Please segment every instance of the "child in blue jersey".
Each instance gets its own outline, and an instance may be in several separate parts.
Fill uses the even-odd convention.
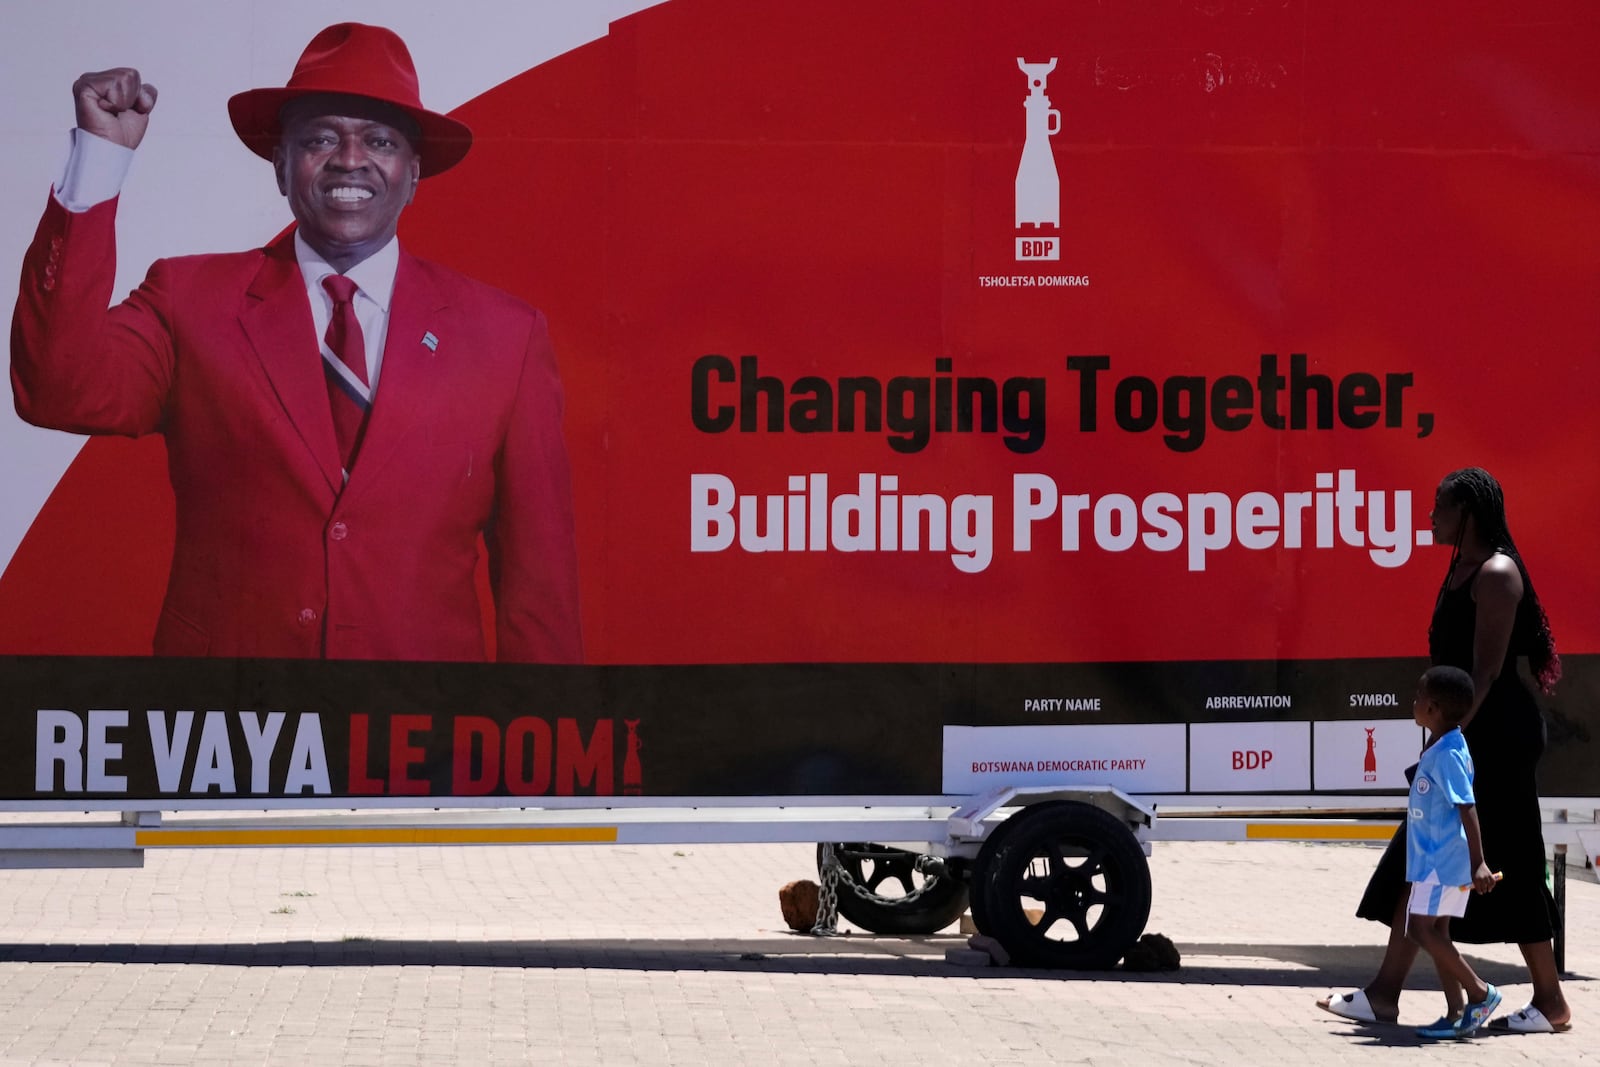
[[[1471,676],[1457,668],[1438,665],[1421,677],[1413,707],[1415,721],[1429,732],[1411,788],[1408,809],[1407,881],[1411,883],[1406,934],[1432,957],[1447,999],[1447,1015],[1417,1032],[1420,1036],[1435,1038],[1469,1037],[1489,1019],[1502,999],[1497,988],[1481,980],[1455,948],[1450,936],[1449,921],[1464,914],[1469,891],[1490,892],[1496,880],[1484,861],[1473,790],[1473,763],[1458,725],[1471,708],[1474,694]]]

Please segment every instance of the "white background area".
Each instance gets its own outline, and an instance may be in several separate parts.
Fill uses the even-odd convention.
[[[235,137],[226,115],[226,98],[245,89],[285,84],[301,51],[318,30],[335,21],[359,21],[389,26],[404,38],[417,65],[424,106],[448,112],[523,71],[605,35],[609,22],[648,7],[656,0],[349,0],[336,4],[283,0],[216,3],[211,0],[144,0],[138,4],[95,0],[65,4],[6,4],[0,43],[0,125],[6,150],[0,160],[0,301],[8,328],[22,259],[65,153],[74,117],[71,85],[85,71],[132,65],[159,90],[159,101],[123,192],[118,221],[117,300],[140,282],[152,260],[164,256],[258,247],[292,221],[266,163],[249,152]],[[26,426],[14,414],[8,377],[0,426],[0,571],[9,563],[30,524],[85,438]]]
[[[1425,739],[1425,731],[1412,720],[1390,719],[1318,722],[1314,724],[1314,750],[1313,787],[1318,790],[1407,789],[1405,769],[1417,762]],[[1372,728],[1378,777],[1375,783],[1365,781],[1364,763],[1368,728]]]
[[[988,727],[945,726],[943,730],[943,791],[947,794],[970,795],[1005,786],[1066,785],[1111,786],[1133,793],[1183,792],[1186,787],[1186,726],[1182,723],[1168,724],[1115,724]],[[1143,760],[1139,769],[1091,769],[1064,771],[1043,768],[1042,763],[1063,760]],[[972,770],[975,762],[1033,762],[1035,770]]]
[[[1303,721],[1280,722],[1195,723],[1190,728],[1190,791],[1200,793],[1246,792],[1306,793],[1311,787],[1311,723]],[[1235,766],[1235,754],[1240,754],[1240,766]]]

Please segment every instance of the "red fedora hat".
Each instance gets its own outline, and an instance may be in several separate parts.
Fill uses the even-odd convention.
[[[385,28],[355,23],[338,23],[319,32],[306,47],[285,87],[248,90],[231,97],[227,105],[231,121],[240,138],[255,154],[270,160],[281,136],[280,110],[290,101],[313,94],[344,94],[387,103],[410,116],[420,128],[420,173],[423,178],[439,173],[460,162],[472,144],[471,129],[447,116],[427,110],[421,104],[415,68],[407,47],[397,34]]]

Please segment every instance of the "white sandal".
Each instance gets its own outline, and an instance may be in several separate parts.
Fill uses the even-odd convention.
[[[1571,1030],[1571,1023],[1554,1024],[1542,1012],[1530,1003],[1524,1008],[1493,1020],[1488,1025],[1487,1029],[1515,1033],[1560,1033]]]
[[[1345,993],[1330,993],[1326,999],[1317,1001],[1319,1007],[1337,1016],[1355,1021],[1367,1023],[1394,1023],[1398,1020],[1380,1020],[1376,1015],[1363,989]]]

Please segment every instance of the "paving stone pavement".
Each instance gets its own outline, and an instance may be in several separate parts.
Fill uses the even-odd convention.
[[[1151,1065],[1573,1064],[1600,1061],[1600,887],[1573,877],[1568,888],[1567,992],[1576,1016],[1572,1032],[1553,1036],[1486,1036],[1462,1043],[1422,1043],[1405,1027],[1359,1027],[1316,1009],[1317,995],[1361,984],[1378,961],[1382,929],[1350,914],[1378,852],[1369,845],[1158,843],[1151,861],[1155,892],[1149,930],[1171,936],[1184,956],[1178,972],[1074,974],[947,966],[944,951],[965,944],[956,932],[921,939],[850,935],[824,940],[787,933],[778,911],[778,886],[814,874],[814,850],[806,845],[442,847],[151,851],[144,869],[0,871],[0,1064],[858,1064],[862,1063]],[[1486,978],[1505,987],[1507,1008],[1524,1004],[1529,988],[1512,946],[1470,947],[1468,957]],[[1424,959],[1402,1004],[1402,1021],[1417,1026],[1439,1015],[1435,979]]]

